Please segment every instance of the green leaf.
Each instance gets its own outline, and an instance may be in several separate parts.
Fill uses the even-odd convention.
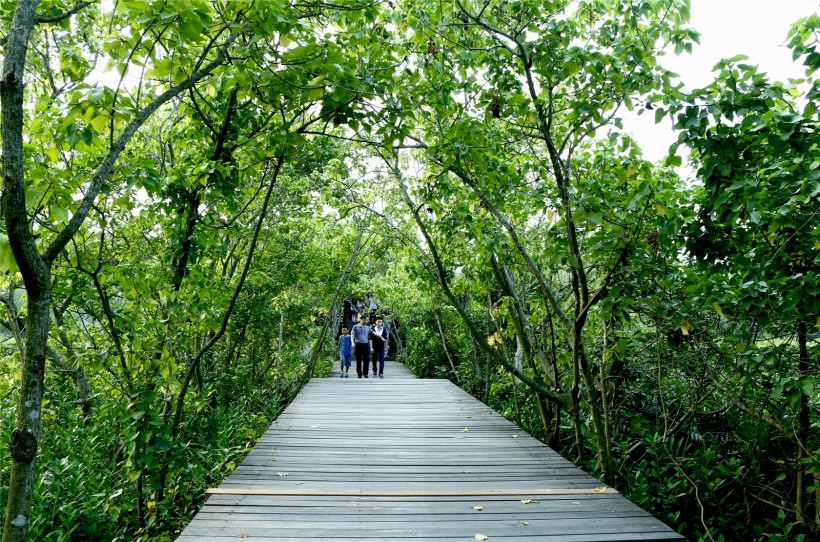
[[[682,158],[677,155],[668,155],[665,160],[665,165],[669,167],[677,167],[682,165]]]
[[[658,124],[662,121],[665,116],[665,110],[659,107],[655,110],[655,124]]]
[[[64,224],[68,224],[69,220],[69,211],[65,207],[53,206],[51,208],[52,213],[58,220]]]
[[[5,234],[0,233],[0,273],[13,272],[17,271],[17,266],[8,238]],[[820,325],[820,320],[818,320],[818,324]]]
[[[115,520],[119,517],[121,510],[118,506],[112,504],[107,507],[107,512],[112,519]]]
[[[318,88],[314,88],[306,90],[304,94],[306,101],[318,101],[322,99],[324,95],[324,87],[320,87]]]

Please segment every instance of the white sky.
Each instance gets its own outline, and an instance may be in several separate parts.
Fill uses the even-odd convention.
[[[784,81],[789,78],[803,77],[802,65],[792,61],[790,52],[785,46],[786,37],[792,24],[798,19],[820,11],[820,0],[691,0],[691,25],[701,33],[700,46],[696,45],[691,55],[675,56],[671,53],[661,59],[662,65],[680,75],[687,88],[691,89],[706,85],[712,78],[711,69],[720,59],[742,54],[749,56],[748,64],[757,65],[773,79]],[[650,111],[639,117],[630,115],[624,119],[625,128],[632,134],[643,148],[648,159],[655,161],[665,156],[670,145],[675,139],[669,122],[665,121],[658,125],[654,125],[654,114]]]

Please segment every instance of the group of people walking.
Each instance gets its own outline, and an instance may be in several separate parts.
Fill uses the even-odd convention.
[[[339,338],[339,345],[341,372],[341,378],[348,378],[353,356],[356,360],[356,370],[358,378],[369,378],[370,368],[372,360],[372,373],[374,377],[383,378],[384,374],[385,357],[389,348],[390,332],[385,326],[382,318],[376,318],[375,324],[371,327],[366,316],[362,315],[358,323],[349,330],[347,326],[342,326],[342,333]]]
[[[375,322],[378,306],[373,297],[372,292],[367,292],[364,298],[358,299],[352,296],[344,300],[344,314],[343,321],[350,324],[351,328],[358,321],[360,316],[367,316],[370,322]]]

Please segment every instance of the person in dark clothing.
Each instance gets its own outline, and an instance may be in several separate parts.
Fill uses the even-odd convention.
[[[379,378],[383,378],[384,368],[384,363],[388,342],[388,338],[386,330],[383,326],[383,320],[377,317],[375,325],[371,330],[370,341],[372,345],[372,358],[373,372],[374,376],[378,373]]]
[[[344,299],[344,309],[343,316],[345,325],[354,325],[356,320],[358,319],[358,310],[355,302],[351,299]]]
[[[356,365],[358,378],[368,378],[370,352],[372,348],[370,337],[372,329],[367,324],[367,320],[365,316],[360,316],[360,323],[353,326],[351,333],[354,343],[356,361]]]

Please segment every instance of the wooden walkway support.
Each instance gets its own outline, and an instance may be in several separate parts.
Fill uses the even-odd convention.
[[[224,542],[243,538],[263,542],[330,540],[337,542],[415,540],[432,541],[628,541],[683,540],[676,533],[612,489],[587,474],[448,381],[415,379],[400,363],[388,362],[384,380],[348,378],[313,379],[263,436],[242,463],[219,488],[209,490],[209,500],[179,537],[178,542]]]

